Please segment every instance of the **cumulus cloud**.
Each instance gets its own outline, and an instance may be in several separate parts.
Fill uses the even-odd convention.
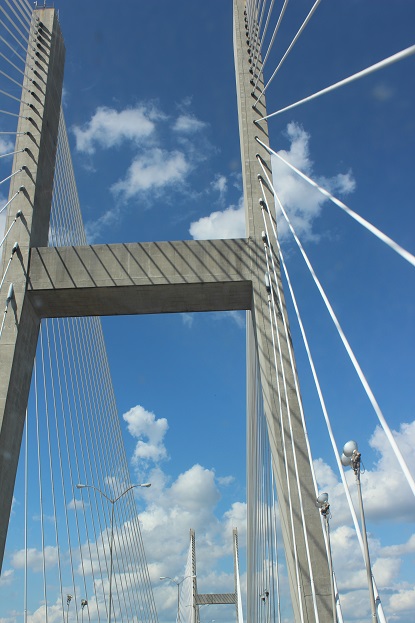
[[[317,189],[311,186],[277,158],[273,156],[272,163],[274,185],[278,195],[298,235],[304,239],[318,240],[318,236],[313,231],[313,222],[321,214],[322,206],[328,200]],[[280,150],[280,155],[332,193],[343,195],[353,192],[355,188],[355,181],[351,172],[340,173],[330,177],[316,177],[313,173],[313,163],[310,156],[309,144],[310,136],[302,127],[295,123],[289,123],[285,131],[290,142],[289,150]],[[216,211],[191,223],[189,231],[194,239],[212,239],[245,237],[245,215],[242,197],[238,206],[231,206],[221,211]],[[219,174],[211,184],[212,189],[218,192],[222,202],[227,189],[227,179]],[[279,209],[277,209],[279,233],[280,238],[288,237],[289,228]]]
[[[38,572],[42,570],[43,566],[43,559],[45,562],[46,569],[55,566],[58,562],[58,549],[54,546],[45,546],[43,552],[34,548],[27,548],[27,566],[34,571]],[[16,569],[22,569],[25,567],[26,555],[26,550],[22,549],[14,553],[11,558],[12,566]]]
[[[273,155],[272,164],[274,186],[282,204],[299,238],[318,240],[318,236],[313,231],[313,222],[321,214],[322,206],[327,200],[317,189],[311,186],[284,163]],[[355,189],[355,182],[351,172],[341,173],[331,177],[315,177],[313,170],[313,161],[311,160],[309,147],[310,135],[299,125],[293,122],[286,127],[286,134],[290,142],[290,149],[277,152],[284,158],[308,176],[314,179],[320,185],[334,194],[346,195]],[[284,238],[290,235],[288,226],[279,209],[277,209],[277,217],[280,237]]]
[[[210,239],[220,239],[245,237],[245,215],[244,210],[243,201],[241,198],[239,206],[231,206],[222,211],[217,211],[213,212],[208,216],[200,218],[199,220],[191,223],[189,232],[193,238],[197,240]]]
[[[213,469],[209,469],[199,464],[194,464],[180,473],[173,479],[166,474],[158,463],[144,472],[142,461],[136,461],[134,465],[136,476],[143,477],[152,483],[151,489],[146,490],[145,497],[146,507],[140,514],[140,523],[147,552],[151,553],[149,560],[150,577],[155,583],[155,595],[159,613],[168,609],[170,602],[174,608],[174,599],[170,600],[166,586],[160,588],[157,581],[160,576],[168,576],[175,577],[184,568],[189,546],[189,529],[194,529],[196,533],[198,570],[198,582],[203,576],[203,590],[215,592],[214,579],[217,575],[218,561],[232,554],[232,528],[237,527],[240,534],[240,548],[245,544],[246,524],[246,505],[242,502],[234,503],[219,514],[217,510],[221,495],[220,489],[225,486],[230,488],[235,480],[232,475],[218,476]],[[152,435],[156,445],[160,445],[168,425],[167,421],[158,418],[141,407],[134,407],[126,419],[129,432],[135,437],[143,434]],[[152,433],[157,422],[165,422],[157,428],[156,436]],[[207,574],[212,574],[211,580],[206,580]]]
[[[393,614],[406,612],[412,616],[415,611],[415,588],[408,589],[401,589],[395,594],[391,596],[389,601],[391,609],[394,611]]]
[[[134,159],[128,170],[124,179],[120,180],[111,187],[112,191],[126,200],[149,191],[158,192],[168,187],[180,186],[184,181],[191,168],[184,153],[180,151],[173,151],[169,152],[159,148],[153,148],[138,156]]]
[[[93,155],[97,146],[108,149],[119,145],[126,140],[137,142],[141,142],[152,135],[155,129],[155,121],[163,115],[153,107],[141,105],[135,108],[129,108],[119,111],[106,107],[99,107],[89,121],[82,126],[74,126],[73,130],[76,140],[76,150]]]
[[[163,459],[167,458],[167,452],[163,442],[164,437],[168,429],[168,421],[164,418],[157,419],[154,413],[148,411],[139,404],[123,414],[123,418],[127,423],[127,428],[129,432],[134,438],[138,439],[132,459],[133,464],[137,465],[141,460],[157,462]]]
[[[361,476],[362,486],[364,493],[365,512],[369,520],[376,522],[415,522],[415,500],[394,453],[382,429],[377,427],[369,442],[371,446],[377,451],[379,457],[372,470],[367,468]],[[322,460],[318,459],[314,463],[317,478],[320,488],[329,491],[331,504],[333,511],[333,522],[337,524],[349,521],[350,516],[344,496],[343,487],[337,474]],[[415,473],[415,456],[413,452],[415,441],[415,420],[414,422],[401,424],[399,431],[393,431],[393,435],[407,463],[410,472]],[[355,508],[358,508],[353,471],[348,469],[346,475]],[[394,503],[389,503],[392,498]]]

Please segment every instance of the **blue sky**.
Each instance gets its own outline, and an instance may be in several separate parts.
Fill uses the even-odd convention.
[[[83,215],[90,243],[243,236],[241,175],[232,42],[232,0],[137,1],[77,0],[67,3],[56,0],[67,50],[64,107]],[[229,558],[232,526],[237,524],[244,544],[245,490],[245,333],[243,313],[102,319],[132,478],[153,480],[153,488],[139,499],[143,535],[162,622],[174,619],[175,591],[157,581],[160,575],[182,576],[189,528],[195,528],[200,551],[200,591],[232,590],[232,568]],[[270,143],[274,150],[285,150],[296,164],[407,249],[414,250],[414,57],[269,121]],[[415,470],[414,367],[414,269],[331,205],[321,201],[281,169],[276,183],[296,219],[298,231],[388,421],[396,432],[411,469]],[[388,450],[384,449],[375,417],[300,258],[282,223],[281,238],[327,402],[339,448],[350,438],[358,439],[366,469],[364,487],[375,575],[389,620],[409,623],[415,604],[413,563],[415,506]],[[352,2],[323,2],[266,94],[270,113],[412,45],[415,9],[409,1]],[[353,544],[332,454],[294,317],[291,322],[310,437],[320,485],[331,493],[334,566],[345,591],[344,619],[353,621],[358,608],[368,609],[368,599],[359,588],[364,582],[361,562]],[[308,0],[291,0],[268,65],[270,75],[313,3]],[[225,610],[205,614],[204,623],[213,619],[226,621],[234,615]],[[0,623],[15,623],[10,611],[0,605]],[[360,569],[354,575],[346,566],[356,561]]]

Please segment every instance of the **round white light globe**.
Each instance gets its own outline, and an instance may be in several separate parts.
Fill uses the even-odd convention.
[[[356,441],[352,440],[350,440],[344,445],[343,452],[345,456],[350,457],[352,456],[354,450],[358,450],[358,445]]]
[[[343,453],[341,457],[341,461],[342,465],[346,467],[351,465],[351,457],[349,456],[347,456]]]

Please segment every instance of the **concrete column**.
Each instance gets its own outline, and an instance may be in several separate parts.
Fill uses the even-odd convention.
[[[268,145],[268,123],[255,121],[266,115],[266,105],[264,96],[254,111],[253,106],[256,100],[250,80],[254,77],[250,72],[256,60],[251,57],[257,54],[247,32],[244,0],[234,0],[234,46],[243,179],[247,230],[251,252],[251,272],[253,291],[253,300],[251,316],[255,338],[255,346],[258,357],[264,406],[274,467],[283,538],[295,620],[300,621],[300,606],[304,614],[304,620],[310,623],[315,621],[312,593],[300,507],[299,494],[300,488],[304,508],[319,617],[320,623],[331,621],[329,570],[319,512],[315,506],[315,494],[298,400],[295,391],[294,373],[291,367],[288,348],[282,318],[278,319],[283,361],[293,433],[292,440],[289,426],[287,408],[280,369],[278,377],[282,399],[283,423],[287,449],[289,477],[294,519],[295,544],[293,541],[288,496],[288,490],[282,442],[282,436],[267,294],[264,281],[266,264],[261,233],[264,228],[259,201],[261,193],[257,175],[264,175],[255,155],[260,154],[272,180],[271,164],[268,152],[255,141],[255,135]],[[293,440],[301,481],[299,488],[295,477],[293,454],[290,447]],[[294,549],[296,547],[299,567],[299,590],[297,584]],[[255,73],[259,75],[259,87],[263,86],[262,67],[259,61]],[[272,194],[268,188],[266,200],[270,207],[275,204]],[[277,276],[281,292],[282,286],[278,261]],[[288,323],[284,299],[281,311]],[[248,358],[254,354],[248,352]]]
[[[3,312],[10,283],[14,288],[14,297],[9,308],[3,333],[0,342],[0,568],[2,564],[16,474],[40,321],[26,295],[31,247],[47,246],[49,222],[60,110],[65,50],[55,10],[51,9],[38,9],[33,14],[26,64],[15,151],[26,150],[14,156],[13,172],[23,168],[22,172],[12,178],[9,197],[13,196],[20,187],[25,186],[8,208],[6,228],[10,225],[19,210],[23,214],[15,225],[4,247],[0,271],[2,276],[15,241],[19,245],[0,293],[0,307]]]

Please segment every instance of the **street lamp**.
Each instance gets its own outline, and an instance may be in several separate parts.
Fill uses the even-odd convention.
[[[128,492],[133,489],[139,487],[143,487],[147,488],[151,486],[151,483],[146,483],[142,484],[137,484],[131,485],[125,490],[116,498],[112,498],[108,497],[105,493],[98,488],[93,485],[85,484],[76,484],[77,489],[91,488],[99,493],[108,500],[111,504],[111,519],[110,524],[111,528],[110,543],[110,559],[109,582],[109,594],[108,617],[108,623],[112,622],[111,621],[111,615],[112,593],[112,580],[113,558],[113,534],[114,512],[115,503]]]
[[[325,528],[327,539],[328,557],[331,586],[332,606],[332,610],[333,622],[337,623],[336,607],[335,590],[333,572],[332,557],[330,535],[329,523],[330,513],[330,505],[328,501],[328,495],[325,491],[317,497],[316,501],[316,505],[320,510],[321,515],[324,520]]]
[[[188,575],[178,582],[178,581],[174,579],[169,576],[162,576],[161,575],[160,580],[169,580],[175,584],[176,584],[177,588],[177,623],[180,623],[180,586],[186,579],[191,578],[196,578],[196,575]]]
[[[378,622],[376,606],[373,585],[370,559],[365,518],[361,488],[360,474],[361,472],[361,454],[358,450],[358,446],[356,441],[351,440],[346,443],[343,448],[343,453],[341,457],[342,466],[351,466],[355,474],[357,487],[359,504],[361,517],[362,531],[362,537],[364,548],[364,554],[367,577],[368,586],[371,606],[372,620],[374,623]]]
[[[69,609],[70,603],[72,599],[72,595],[68,594],[67,595],[67,623],[68,623],[69,615]]]
[[[88,604],[88,601],[86,599],[82,599],[81,602],[81,619],[83,623],[83,613],[85,606],[89,605]]]

